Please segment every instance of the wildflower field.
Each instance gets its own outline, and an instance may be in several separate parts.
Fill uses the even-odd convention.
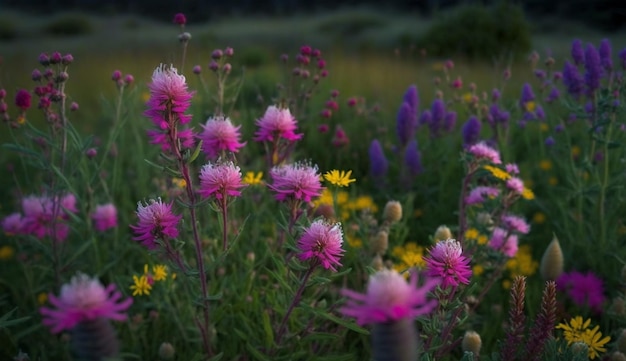
[[[626,306],[625,139],[626,45],[607,37],[587,39],[580,35],[552,46],[563,51],[532,51],[520,61],[479,62],[430,56],[427,49],[397,47],[394,51],[346,52],[305,41],[274,53],[196,40],[184,14],[176,14],[164,32],[168,51],[141,46],[123,55],[133,60],[116,64],[116,55],[94,59],[64,50],[64,42],[27,58],[32,49],[0,47],[0,99],[2,176],[0,180],[0,360],[588,360],[626,360]]]

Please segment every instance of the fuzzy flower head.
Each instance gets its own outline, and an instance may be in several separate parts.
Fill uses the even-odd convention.
[[[19,213],[14,213],[2,219],[1,225],[5,235],[9,236],[19,234],[22,232],[22,215]]]
[[[275,106],[269,106],[266,111],[263,117],[257,120],[256,124],[259,128],[255,134],[254,141],[268,141],[272,142],[277,141],[281,138],[291,141],[295,141],[302,138],[303,134],[296,134],[297,122],[295,118],[291,114],[289,108],[279,108]]]
[[[29,234],[41,239],[49,237],[58,242],[64,241],[69,234],[70,228],[66,221],[70,219],[69,214],[77,212],[76,201],[75,195],[68,194],[60,198],[59,197],[39,196],[29,196],[22,199],[22,209],[23,213],[21,233]]]
[[[227,151],[235,153],[247,143],[243,142],[240,142],[241,135],[239,130],[241,126],[234,126],[229,118],[219,117],[214,118],[209,118],[205,124],[200,126],[204,129],[198,136],[202,141],[202,150],[208,157],[213,158],[217,156],[223,151]]]
[[[228,162],[208,163],[202,167],[200,175],[200,195],[205,198],[213,196],[217,199],[223,201],[228,197],[237,197],[241,195],[240,189],[246,186],[242,181],[242,175],[239,167],[234,165],[233,161],[226,161]]]
[[[489,146],[484,142],[479,142],[469,147],[468,152],[473,155],[476,159],[481,160],[486,160],[491,163],[496,164],[502,164],[499,152]]]
[[[43,315],[43,324],[51,328],[52,333],[58,333],[64,330],[69,330],[79,323],[85,321],[90,321],[99,318],[105,318],[120,321],[126,320],[127,316],[123,311],[127,310],[132,303],[132,299],[121,300],[122,294],[116,290],[115,285],[111,284],[105,288],[96,278],[91,278],[84,274],[80,273],[71,279],[70,283],[62,286],[59,298],[50,293],[48,297],[50,302],[56,309],[42,307],[39,312]]]
[[[445,288],[449,286],[456,287],[460,284],[469,284],[469,280],[472,274],[470,266],[470,260],[462,255],[462,248],[459,242],[453,239],[449,239],[438,242],[430,251],[430,254],[424,258],[428,276],[442,278],[441,287]]]
[[[518,216],[512,215],[506,215],[502,217],[502,221],[504,225],[510,231],[514,231],[523,234],[527,234],[530,230],[530,226],[524,218]]]
[[[362,294],[346,289],[341,289],[341,294],[348,299],[346,305],[339,311],[347,316],[356,318],[356,322],[361,326],[372,323],[385,323],[407,318],[413,319],[418,316],[430,313],[437,305],[436,300],[429,300],[428,295],[440,282],[436,279],[427,279],[423,285],[418,286],[418,274],[414,270],[411,274],[409,282],[395,270],[384,269],[370,276],[366,293]]]
[[[605,301],[604,288],[604,284],[603,280],[591,272],[584,273],[573,271],[568,273],[564,273],[556,280],[558,289],[565,291],[574,303],[575,304],[580,307],[587,307],[596,312],[601,312]]]
[[[488,244],[492,248],[502,253],[508,257],[513,257],[517,254],[518,248],[518,239],[517,235],[510,234],[505,230],[501,228],[497,227],[493,230],[492,236]]]
[[[321,184],[317,166],[313,166],[307,163],[296,163],[289,165],[274,167],[270,172],[273,182],[267,186],[276,193],[275,198],[280,201],[284,201],[289,199],[298,200],[309,202],[314,198],[320,196],[323,189]]]
[[[500,190],[498,188],[486,186],[478,186],[470,191],[470,193],[465,199],[466,205],[471,205],[484,203],[487,199],[485,197],[492,199],[496,197],[500,194]]]
[[[139,221],[137,225],[129,226],[134,230],[135,234],[134,240],[140,241],[142,245],[151,250],[157,247],[156,240],[164,240],[170,238],[176,238],[178,234],[177,226],[182,216],[173,214],[172,209],[172,204],[164,204],[159,197],[157,200],[150,200],[150,202],[144,205],[140,202],[138,202],[137,214]]]
[[[106,204],[97,206],[91,217],[94,223],[94,228],[98,231],[102,232],[108,229],[117,227],[117,208],[111,203]]]
[[[300,251],[298,258],[303,261],[308,259],[312,259],[320,264],[326,269],[330,269],[336,272],[335,266],[341,266],[340,259],[346,251],[341,248],[343,241],[343,235],[340,223],[333,224],[329,224],[321,220],[315,220],[305,231],[298,241],[297,245]]]

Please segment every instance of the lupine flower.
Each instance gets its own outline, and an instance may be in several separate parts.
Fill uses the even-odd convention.
[[[314,198],[320,196],[323,189],[320,182],[320,177],[317,166],[312,166],[307,163],[297,163],[293,164],[275,167],[269,172],[274,182],[268,186],[271,190],[275,192],[275,198],[280,201],[284,201],[288,199],[300,200],[305,202],[309,202]]]
[[[347,187],[351,183],[357,180],[350,178],[352,171],[350,170],[346,171],[332,170],[324,174],[324,179],[331,183],[331,184],[336,185],[342,187]]]
[[[209,157],[213,158],[217,156],[223,151],[227,151],[235,153],[239,151],[239,149],[245,146],[245,142],[241,143],[240,141],[241,135],[239,131],[241,126],[234,126],[228,117],[223,117],[222,116],[209,118],[205,124],[200,126],[204,129],[197,137],[202,140],[202,151]]]
[[[51,328],[52,333],[58,333],[64,330],[69,330],[81,322],[90,321],[101,318],[122,321],[126,320],[127,316],[124,312],[132,305],[132,299],[121,300],[122,296],[113,283],[105,288],[96,278],[91,278],[84,274],[80,273],[71,279],[70,283],[62,286],[59,298],[50,293],[48,299],[55,309],[43,307],[39,312],[44,316],[43,324]]]
[[[462,248],[459,242],[453,239],[449,239],[438,242],[430,251],[430,254],[423,259],[426,263],[426,268],[428,276],[441,278],[441,287],[445,288],[449,286],[455,287],[461,284],[469,284],[469,279],[472,273],[469,263],[469,259],[462,255]]]
[[[517,254],[518,248],[518,239],[517,235],[510,234],[505,230],[496,226],[493,231],[490,239],[488,245],[492,248],[501,252],[508,257],[513,257]]]
[[[620,59],[621,63],[622,69],[626,69],[626,48],[620,51],[618,55]]]
[[[558,88],[554,87],[553,86],[547,97],[546,98],[546,102],[550,104],[551,103],[559,99],[560,95]]]
[[[444,116],[443,128],[446,132],[450,132],[453,131],[456,124],[457,117],[457,113],[453,111],[447,111],[445,117]]]
[[[298,258],[303,261],[311,259],[316,263],[320,264],[326,269],[330,269],[336,272],[335,266],[341,266],[340,259],[346,251],[341,248],[343,241],[343,235],[340,223],[333,224],[329,224],[322,220],[316,220],[308,227],[298,241],[297,246],[299,250]]]
[[[3,231],[7,235],[12,235],[21,234],[23,226],[22,215],[19,213],[13,213],[3,219],[1,223]]]
[[[156,240],[165,240],[169,238],[176,238],[178,234],[177,226],[182,216],[173,214],[172,209],[172,204],[163,204],[160,198],[156,200],[152,200],[144,205],[140,202],[138,202],[137,214],[139,221],[137,225],[130,226],[134,231],[136,236],[132,239],[142,242],[140,243],[151,250],[157,247]]]
[[[384,269],[370,276],[365,295],[345,288],[340,291],[347,299],[346,305],[339,310],[344,316],[355,317],[357,324],[362,325],[374,323],[386,323],[406,319],[412,320],[419,316],[430,313],[437,305],[436,300],[429,299],[428,295],[439,283],[439,279],[428,278],[422,285],[418,285],[418,273],[413,270],[408,284],[406,278],[394,270]]]
[[[98,231],[102,232],[108,229],[117,227],[117,208],[111,203],[106,204],[97,206],[91,217],[94,222],[94,228]]]
[[[612,52],[611,45],[609,39],[603,39],[601,42],[598,50],[602,66],[607,74],[611,72],[613,68],[612,56]]]
[[[601,312],[605,301],[604,288],[604,283],[602,279],[597,276],[592,272],[583,273],[575,271],[567,273],[563,273],[557,280],[558,289],[566,292],[574,303],[580,307],[588,307],[595,312]]]
[[[567,61],[565,61],[563,72],[563,82],[567,89],[568,93],[572,96],[577,99],[582,95],[584,87],[584,81],[578,70],[576,66],[572,64]]]
[[[404,102],[401,106],[398,112],[397,119],[397,124],[396,128],[398,137],[401,145],[403,148],[415,135],[415,131],[417,123],[417,115],[408,103]]]
[[[526,222],[524,218],[518,216],[512,215],[505,215],[502,219],[503,224],[508,230],[517,232],[523,234],[527,234],[530,230],[530,225]]]
[[[429,125],[431,134],[431,136],[435,136],[435,137],[439,135],[439,130],[443,125],[446,114],[445,105],[444,101],[438,98],[433,101],[431,108],[431,117]]]
[[[239,167],[234,165],[232,161],[227,162],[209,163],[202,167],[200,175],[200,187],[199,194],[205,198],[213,196],[217,199],[223,201],[228,197],[237,197],[241,195],[240,189],[246,186],[242,181],[242,175]]]
[[[585,55],[585,74],[584,78],[587,89],[587,95],[593,94],[600,86],[600,80],[602,72],[600,57],[597,50],[592,44],[588,44],[586,48]]]
[[[575,65],[579,65],[584,63],[585,61],[585,51],[584,53],[582,42],[578,39],[577,39],[573,41],[571,51],[571,55]]]
[[[275,106],[269,106],[266,111],[263,117],[257,120],[256,124],[259,128],[255,134],[254,141],[277,141],[281,138],[291,141],[295,141],[302,138],[303,134],[296,134],[297,122],[290,112],[288,108],[279,108]]]
[[[468,152],[479,160],[486,160],[494,164],[502,164],[499,152],[489,146],[484,142],[480,142],[469,147]]]
[[[410,174],[410,175],[414,176],[419,174],[423,171],[422,166],[421,158],[421,154],[419,150],[417,140],[413,139],[409,142],[405,151],[404,162]]]
[[[535,114],[538,119],[541,120],[545,120],[545,118],[546,116],[542,106],[541,105],[537,105],[535,110]]]
[[[375,139],[370,145],[369,150],[370,172],[373,176],[378,178],[386,175],[388,168],[388,162],[385,156],[381,145],[379,141]]]
[[[556,141],[555,140],[552,136],[549,136],[545,139],[544,144],[549,147],[550,147],[554,145]]]
[[[471,116],[466,123],[462,126],[462,132],[463,146],[468,147],[478,142],[480,138],[481,126],[480,122],[476,116]]]
[[[520,99],[520,108],[524,110],[528,110],[526,105],[530,102],[534,102],[535,98],[531,85],[529,83],[525,83],[522,89],[522,93]]]

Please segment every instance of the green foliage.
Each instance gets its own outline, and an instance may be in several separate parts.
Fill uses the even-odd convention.
[[[431,54],[437,56],[457,56],[471,60],[485,60],[519,58],[529,52],[531,48],[531,36],[530,25],[525,18],[522,8],[504,1],[494,7],[487,7],[476,5],[464,5],[448,13],[442,13],[427,32],[417,39],[418,46],[425,49]]]
[[[71,36],[84,35],[94,31],[94,27],[88,16],[77,13],[75,14],[67,14],[52,20],[44,26],[42,30],[47,34],[58,36]]]
[[[16,38],[18,34],[16,26],[14,22],[10,19],[6,17],[0,17],[0,41],[8,41],[12,40]]]
[[[378,15],[365,13],[357,13],[352,15],[347,14],[342,16],[336,16],[321,22],[318,26],[319,31],[326,35],[338,38],[348,38],[360,35],[361,34],[366,31],[373,30],[378,30],[387,26],[387,21]]]

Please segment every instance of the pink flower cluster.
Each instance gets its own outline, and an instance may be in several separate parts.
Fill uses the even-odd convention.
[[[308,227],[298,241],[297,245],[300,251],[298,258],[303,261],[311,259],[315,262],[319,262],[325,269],[330,269],[336,272],[335,266],[341,266],[339,260],[343,255],[345,251],[341,247],[343,240],[343,235],[340,223],[332,224],[327,223],[322,220],[316,220]]]
[[[495,187],[485,186],[478,186],[471,191],[469,195],[465,199],[466,205],[471,205],[484,203],[486,201],[485,197],[489,198],[493,198],[497,197],[500,193],[499,189]]]
[[[105,287],[95,278],[80,273],[71,279],[70,283],[62,285],[60,296],[49,294],[49,301],[56,309],[44,307],[40,308],[40,313],[44,316],[43,324],[51,328],[51,332],[58,333],[64,330],[70,330],[80,322],[103,318],[119,321],[125,321],[128,316],[124,313],[132,303],[132,297],[122,301],[122,295],[113,284]]]
[[[254,141],[263,141],[276,142],[282,138],[289,141],[295,141],[302,138],[303,134],[296,134],[297,122],[295,118],[291,114],[288,108],[279,108],[275,106],[269,106],[266,111],[263,117],[257,120],[256,124],[259,128],[255,134]]]
[[[460,284],[468,284],[472,275],[472,271],[469,264],[471,261],[462,254],[462,248],[459,242],[453,239],[449,239],[438,242],[430,251],[430,254],[424,258],[428,276],[441,278],[441,287],[445,288],[450,286],[455,288]]]
[[[197,137],[202,140],[202,151],[210,158],[215,158],[223,152],[227,151],[235,153],[239,151],[239,149],[245,146],[245,142],[240,142],[241,135],[239,130],[241,126],[234,126],[229,118],[221,117],[217,117],[213,118],[209,118],[205,124],[200,126],[204,129]]]
[[[179,233],[177,227],[178,223],[183,216],[173,214],[172,209],[172,204],[163,204],[160,198],[156,200],[151,200],[148,204],[144,205],[140,202],[138,203],[137,214],[139,221],[137,225],[129,226],[134,230],[135,234],[134,240],[140,241],[142,245],[151,250],[157,247],[157,240],[166,241],[177,237]]]
[[[70,228],[67,222],[69,219],[69,213],[77,213],[76,200],[75,196],[70,193],[62,197],[36,196],[29,196],[22,199],[22,213],[13,213],[2,220],[2,226],[5,233],[14,235],[17,234],[30,235],[40,239],[43,239],[48,237],[57,242],[62,242],[68,237]]]
[[[94,227],[97,231],[103,232],[109,229],[117,227],[117,208],[111,203],[102,205],[98,205],[92,214],[91,217],[93,221]]]
[[[220,201],[226,201],[228,197],[237,197],[241,195],[240,189],[246,186],[242,181],[242,175],[239,167],[234,165],[233,161],[222,162],[218,161],[217,163],[208,163],[202,167],[200,175],[200,188],[199,192],[201,196],[205,198],[213,196]]]
[[[320,196],[323,189],[321,184],[317,166],[312,166],[307,163],[296,163],[288,165],[275,167],[269,172],[274,182],[267,186],[276,193],[275,198],[280,201],[293,200],[300,200],[305,202],[309,202],[314,198]]]
[[[576,305],[580,307],[587,307],[595,312],[602,312],[605,300],[606,300],[604,293],[604,283],[602,279],[590,271],[586,273],[575,271],[570,271],[572,272],[562,274],[556,281],[558,289],[567,293],[567,294]]]
[[[418,316],[430,313],[437,305],[436,300],[428,299],[428,294],[439,284],[439,280],[434,278],[427,279],[424,284],[418,287],[418,272],[412,272],[408,284],[404,277],[394,270],[384,269],[370,276],[366,293],[362,294],[346,289],[341,289],[341,294],[348,298],[346,305],[339,311],[345,315],[356,318],[356,322],[360,325],[364,325],[372,323],[385,323],[407,318],[413,319]]]
[[[481,142],[471,146],[468,150],[469,153],[473,155],[476,159],[481,160],[485,160],[491,163],[496,164],[502,164],[499,152],[489,146],[485,142]]]
[[[490,247],[501,252],[508,257],[514,257],[518,250],[518,236],[501,228],[498,227],[494,228],[490,239],[488,245]]]

